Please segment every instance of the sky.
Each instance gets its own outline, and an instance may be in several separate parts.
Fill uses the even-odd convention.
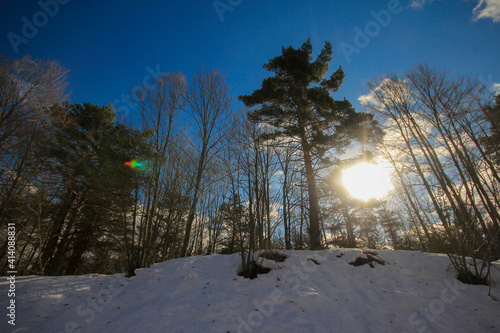
[[[332,42],[334,54],[330,66],[331,72],[341,65],[346,75],[343,87],[332,96],[337,99],[347,98],[358,111],[365,111],[357,99],[367,91],[366,81],[387,74],[400,74],[418,63],[423,63],[458,74],[464,74],[479,78],[490,87],[500,87],[500,0],[370,0],[362,1],[304,0],[268,1],[258,0],[151,0],[142,2],[129,0],[111,1],[44,0],[38,1],[0,0],[0,52],[11,57],[21,57],[26,54],[36,58],[56,59],[70,71],[68,77],[72,103],[88,102],[100,105],[112,103],[119,107],[121,98],[135,86],[154,75],[165,72],[181,72],[189,78],[199,68],[216,68],[223,72],[231,89],[235,108],[243,106],[236,98],[242,94],[250,94],[261,86],[262,80],[271,75],[262,67],[268,60],[281,54],[281,48],[291,46],[298,48],[310,37],[313,45],[313,57],[318,54],[326,41]]]

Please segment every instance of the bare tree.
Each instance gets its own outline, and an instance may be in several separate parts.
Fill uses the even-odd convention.
[[[421,225],[425,226],[425,220],[419,216],[420,206],[425,205],[415,194],[423,190],[424,198],[429,198],[434,213],[424,217],[431,220],[437,218],[444,231],[444,239],[452,245],[453,252],[462,255],[481,256],[488,260],[493,249],[499,245],[499,178],[493,162],[486,153],[480,139],[489,133],[490,127],[484,117],[484,105],[490,102],[493,96],[484,94],[485,88],[478,82],[465,77],[450,78],[449,74],[418,64],[401,78],[394,76],[370,82],[369,86],[371,91],[366,100],[369,106],[384,118],[389,133],[389,137],[393,136],[392,145],[387,154],[395,168],[410,206]],[[434,222],[427,225],[434,227]]]
[[[66,77],[68,71],[64,68],[56,61],[32,59],[28,54],[20,59],[16,59],[1,55],[0,60],[0,150],[7,139],[15,133],[16,129],[28,120],[34,122],[42,120],[44,113],[51,105],[65,100],[68,96],[65,91],[67,86]]]
[[[191,79],[186,95],[187,107],[186,111],[191,117],[194,123],[194,132],[196,136],[194,145],[197,151],[195,163],[196,167],[193,175],[191,204],[187,218],[184,240],[181,255],[184,256],[188,254],[188,249],[192,225],[196,214],[196,210],[201,193],[203,176],[215,155],[215,152],[225,136],[227,129],[224,128],[228,113],[230,100],[229,89],[225,81],[225,77],[219,72],[215,70],[199,70]]]
[[[15,214],[21,219],[29,220],[32,213],[40,215],[41,206],[32,206],[27,198],[32,198],[33,185],[44,167],[46,159],[39,159],[37,163],[33,163],[33,155],[34,147],[39,141],[44,131],[49,132],[51,114],[58,108],[51,108],[56,103],[64,101],[68,96],[65,91],[67,85],[66,76],[68,71],[55,61],[34,59],[27,55],[20,59],[16,59],[1,55],[0,60],[0,186],[0,226],[4,224],[8,210],[13,210],[11,215]],[[31,235],[34,230],[31,224],[23,223],[27,227],[18,231],[19,240],[24,238],[23,232],[28,232],[27,238],[32,239]],[[0,259],[5,255],[6,243],[0,249]]]
[[[133,266],[140,267],[146,267],[154,263],[160,248],[164,247],[161,238],[168,238],[163,233],[170,231],[168,221],[165,217],[173,218],[171,210],[180,205],[182,198],[178,180],[179,156],[173,143],[176,134],[175,121],[184,104],[184,97],[186,89],[185,77],[179,73],[167,73],[154,78],[152,85],[144,85],[132,92],[132,102],[136,104],[141,116],[143,128],[152,134],[148,142],[153,152],[153,156],[148,160],[142,161],[147,167],[145,171],[148,175],[145,184],[141,188],[142,194],[138,194],[142,199],[140,212],[136,209],[132,217],[132,232],[129,247],[132,247]]]

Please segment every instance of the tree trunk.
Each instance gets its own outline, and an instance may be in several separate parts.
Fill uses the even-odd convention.
[[[204,146],[203,148],[198,165],[195,183],[193,198],[190,208],[188,216],[186,222],[186,227],[183,244],[181,252],[181,257],[187,256],[191,230],[195,215],[196,211],[196,207],[198,202],[199,190],[201,186],[201,182],[203,174],[205,161],[205,153],[206,149]]]
[[[69,188],[65,194],[65,198],[63,202],[53,223],[47,242],[43,248],[40,257],[41,257],[40,264],[41,265],[40,269],[43,274],[45,274],[46,266],[54,254],[63,226],[70,211],[72,205],[75,199],[75,194]]]
[[[321,237],[319,225],[319,206],[316,187],[313,165],[305,130],[301,121],[299,119],[299,125],[302,130],[301,137],[302,148],[304,156],[304,161],[308,191],[309,201],[309,206],[310,227],[309,231],[310,235],[310,250],[318,250],[322,249],[321,241]]]

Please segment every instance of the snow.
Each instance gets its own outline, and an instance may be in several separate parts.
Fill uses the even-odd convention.
[[[289,256],[283,263],[264,259],[263,265],[272,268],[270,273],[261,275],[252,280],[237,276],[240,254],[197,256],[167,261],[136,272],[136,276],[129,279],[122,274],[51,277],[28,276],[16,278],[16,326],[9,325],[4,313],[0,326],[0,332],[274,332],[500,332],[500,300],[500,291],[494,285],[488,297],[488,286],[465,285],[456,280],[448,258],[444,255],[405,251],[379,250],[377,255],[386,261],[387,265],[355,266],[348,264],[364,254],[360,250],[340,249],[319,251],[279,251]],[[500,262],[496,262],[492,270],[496,282],[500,277]],[[6,313],[7,297],[0,297],[1,307]],[[5,293],[9,285],[4,278],[0,286]]]

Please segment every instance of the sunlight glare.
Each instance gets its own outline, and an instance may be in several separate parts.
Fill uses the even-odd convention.
[[[390,187],[386,171],[381,166],[374,164],[363,162],[343,171],[342,176],[342,183],[347,190],[353,197],[366,201],[373,199],[382,199],[387,193]]]

